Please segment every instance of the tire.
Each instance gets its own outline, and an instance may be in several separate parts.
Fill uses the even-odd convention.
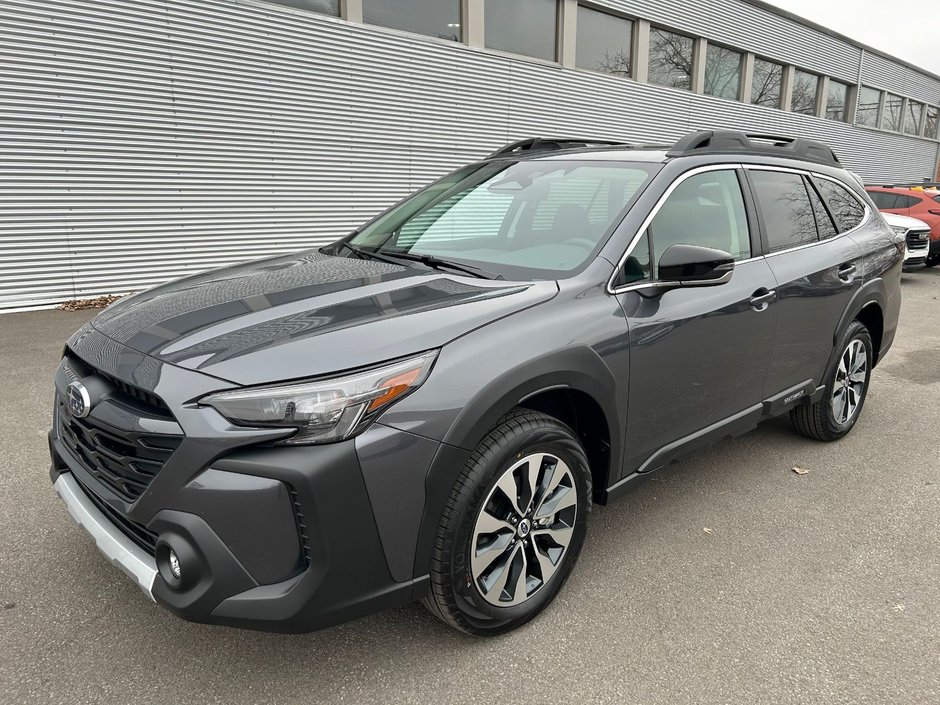
[[[931,268],[939,264],[940,264],[940,255],[937,256],[929,257],[925,261],[924,265],[928,268]]]
[[[475,449],[458,478],[443,511],[432,554],[430,592],[422,602],[438,618],[461,631],[476,635],[495,635],[515,629],[535,617],[553,600],[572,570],[585,540],[587,516],[591,508],[591,474],[583,447],[571,429],[551,416],[518,408],[502,418]],[[516,498],[512,503],[503,487],[516,488]],[[537,468],[534,483],[528,480],[532,467]],[[513,579],[522,575],[525,566],[525,580]],[[569,542],[558,551],[566,537]]]
[[[841,351],[827,372],[824,397],[815,403],[802,405],[790,410],[791,424],[798,433],[813,439],[830,442],[844,437],[854,426],[862,411],[869,387],[873,358],[873,347],[869,330],[857,320],[851,323],[840,339],[837,349]],[[847,386],[840,368],[852,369],[862,352],[864,353],[864,374],[857,372],[855,379],[865,378],[860,387],[850,379]],[[842,406],[839,400],[849,399],[847,405]],[[841,395],[837,401],[836,395],[841,387]],[[854,408],[850,408],[853,398],[855,402]]]

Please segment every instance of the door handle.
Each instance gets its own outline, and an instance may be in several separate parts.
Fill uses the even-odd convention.
[[[767,310],[772,302],[776,297],[776,291],[764,288],[760,288],[753,293],[750,302],[751,307],[756,311],[761,312]]]
[[[846,282],[851,282],[857,272],[857,268],[855,264],[851,263],[844,263],[839,267],[838,272],[839,278]]]

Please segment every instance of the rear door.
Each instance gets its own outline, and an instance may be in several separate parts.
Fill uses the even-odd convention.
[[[846,212],[845,222],[838,220],[817,189],[816,182],[824,189],[838,184],[819,177],[815,182],[808,174],[795,170],[764,167],[748,167],[747,173],[760,215],[766,258],[776,280],[777,302],[777,333],[766,382],[765,393],[768,397],[809,381],[820,385],[834,344],[833,338],[838,322],[856,290],[861,286],[861,250],[856,242],[846,235],[867,216],[867,208],[840,186],[842,207]]]

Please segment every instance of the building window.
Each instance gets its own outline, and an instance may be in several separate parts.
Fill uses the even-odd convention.
[[[632,72],[632,52],[633,22],[629,20],[578,5],[577,16],[576,62],[578,67],[630,78]]]
[[[920,132],[921,123],[923,115],[923,104],[910,100],[909,99],[905,113],[903,129],[906,134],[913,135],[918,135]]]
[[[763,59],[755,59],[754,64],[751,100],[753,104],[762,105],[767,107],[780,108],[782,88],[783,66]]]
[[[927,106],[925,122],[925,136],[932,139],[938,139],[938,126],[940,126],[940,108],[932,106]]]
[[[899,96],[891,94],[885,94],[884,111],[882,126],[884,129],[899,132],[901,131],[902,123],[902,109],[903,99]]]
[[[460,42],[460,16],[461,10],[459,0],[362,0],[363,22]]]
[[[557,5],[555,0],[486,0],[484,11],[485,47],[548,60],[556,60]]]
[[[704,93],[708,95],[735,100],[739,98],[743,54],[717,45],[708,44],[706,52],[706,61],[704,83]]]
[[[796,113],[811,115],[815,115],[816,111],[818,80],[818,76],[797,69],[794,74],[791,103],[791,110]]]
[[[657,85],[690,90],[693,71],[694,39],[658,28],[650,28],[650,38],[648,78],[649,82]]]
[[[340,0],[269,0],[273,3],[299,9],[309,10],[317,13],[338,16],[340,15]]]
[[[858,101],[858,105],[856,113],[856,124],[864,126],[877,128],[879,124],[879,114],[881,98],[881,91],[868,87],[863,86],[859,90]]]
[[[831,120],[845,122],[847,118],[847,109],[848,85],[834,80],[830,80],[827,97],[826,112],[826,117]]]

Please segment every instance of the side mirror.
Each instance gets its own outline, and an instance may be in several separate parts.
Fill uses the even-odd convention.
[[[734,259],[732,255],[721,250],[685,244],[675,244],[666,249],[659,261],[658,276],[659,281],[675,283],[682,286],[709,286],[723,284],[730,280],[734,269]]]

